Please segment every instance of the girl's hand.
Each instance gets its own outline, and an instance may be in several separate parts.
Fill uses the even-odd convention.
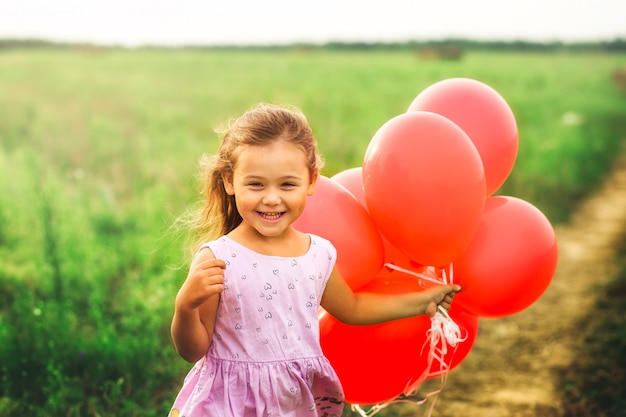
[[[171,331],[173,341],[178,352],[183,358],[191,363],[195,362],[205,355],[212,341],[216,315],[219,300],[218,296],[224,289],[224,270],[226,266],[223,260],[216,259],[211,250],[207,248],[200,251],[193,259],[187,278],[179,290],[176,298],[174,316],[172,320]]]
[[[176,308],[186,310],[192,310],[198,308],[212,297],[217,295],[224,290],[224,271],[226,267],[224,260],[213,258],[209,251],[204,251],[199,254],[197,259],[193,262],[186,279],[179,291],[176,298]],[[202,256],[204,252],[208,252],[210,254]]]
[[[424,291],[428,301],[425,311],[426,316],[432,317],[436,314],[439,306],[443,307],[444,309],[449,310],[453,300],[454,295],[461,290],[460,286],[452,284],[447,285],[433,286]]]

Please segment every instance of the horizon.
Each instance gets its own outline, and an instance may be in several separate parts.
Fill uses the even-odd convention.
[[[41,46],[62,47],[82,46],[87,47],[104,48],[139,49],[145,48],[180,49],[190,48],[207,49],[249,48],[253,49],[303,47],[324,48],[339,45],[348,47],[353,46],[405,47],[414,46],[452,46],[493,45],[514,46],[518,44],[541,47],[560,46],[600,46],[610,44],[619,44],[621,49],[626,43],[626,36],[618,36],[612,39],[582,40],[565,41],[559,40],[495,39],[478,39],[467,37],[461,38],[419,39],[375,41],[359,40],[330,40],[323,42],[302,42],[298,41],[279,43],[232,43],[212,44],[208,43],[172,44],[147,43],[138,45],[130,45],[110,43],[102,43],[83,41],[69,41],[41,38],[22,38],[0,37],[0,45],[14,43],[22,46],[35,47]]]
[[[250,0],[209,3],[202,0],[182,0],[175,4],[169,0],[94,0],[86,4],[79,0],[23,0],[19,2],[6,2],[0,5],[0,39],[38,39],[58,43],[72,43],[134,47],[149,46],[233,46],[347,43],[402,43],[412,41],[432,41],[444,39],[466,39],[478,41],[517,41],[551,43],[600,42],[626,38],[626,26],[623,22],[626,11],[626,0],[580,0],[573,4],[567,0],[508,2],[496,0],[475,0],[470,3],[458,0],[442,0],[435,3],[416,0],[389,0],[384,3],[372,0],[353,1],[318,0],[314,3],[295,3],[288,0],[267,0],[262,3]]]

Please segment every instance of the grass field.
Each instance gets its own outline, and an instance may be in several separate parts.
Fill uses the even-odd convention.
[[[164,416],[188,367],[175,353],[168,336],[173,299],[189,259],[180,234],[167,232],[174,219],[195,204],[197,163],[201,154],[216,149],[215,127],[260,101],[295,104],[308,115],[327,162],[323,173],[328,176],[361,164],[369,139],[384,122],[405,111],[415,95],[434,82],[451,77],[472,77],[494,87],[510,105],[518,122],[520,146],[514,170],[499,193],[517,196],[536,204],[554,223],[566,221],[576,203],[600,181],[626,134],[626,97],[611,81],[611,72],[626,65],[626,54],[542,54],[467,52],[459,61],[420,60],[410,52],[70,50],[9,50],[0,52],[0,345],[0,415],[66,416]]]

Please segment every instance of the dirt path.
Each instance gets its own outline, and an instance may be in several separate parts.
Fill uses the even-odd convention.
[[[468,357],[449,375],[446,385],[436,402],[432,417],[560,417],[564,416],[559,377],[560,371],[575,361],[574,350],[581,338],[576,325],[592,312],[596,300],[597,286],[609,282],[612,276],[612,260],[615,255],[615,245],[626,229],[626,152],[624,152],[612,174],[600,189],[580,207],[570,224],[556,229],[559,246],[559,264],[551,285],[541,298],[527,309],[515,315],[497,319],[482,319],[477,340]],[[428,407],[398,404],[392,407],[402,417],[427,415]]]

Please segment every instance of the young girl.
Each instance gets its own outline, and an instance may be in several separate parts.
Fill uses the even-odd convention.
[[[335,268],[337,252],[327,239],[297,231],[291,225],[303,212],[307,197],[313,194],[322,164],[311,129],[304,115],[296,109],[261,104],[242,115],[225,132],[217,154],[205,164],[205,205],[201,213],[201,244],[192,262],[187,278],[177,294],[171,329],[174,344],[181,357],[195,365],[188,375],[170,413],[171,417],[246,416],[264,417],[341,416],[344,399],[340,382],[320,347],[318,320],[319,306],[343,322],[355,325],[368,325],[423,314],[433,316],[439,306],[449,309],[454,294],[461,288],[455,285],[436,286],[420,292],[398,295],[353,293]]]

